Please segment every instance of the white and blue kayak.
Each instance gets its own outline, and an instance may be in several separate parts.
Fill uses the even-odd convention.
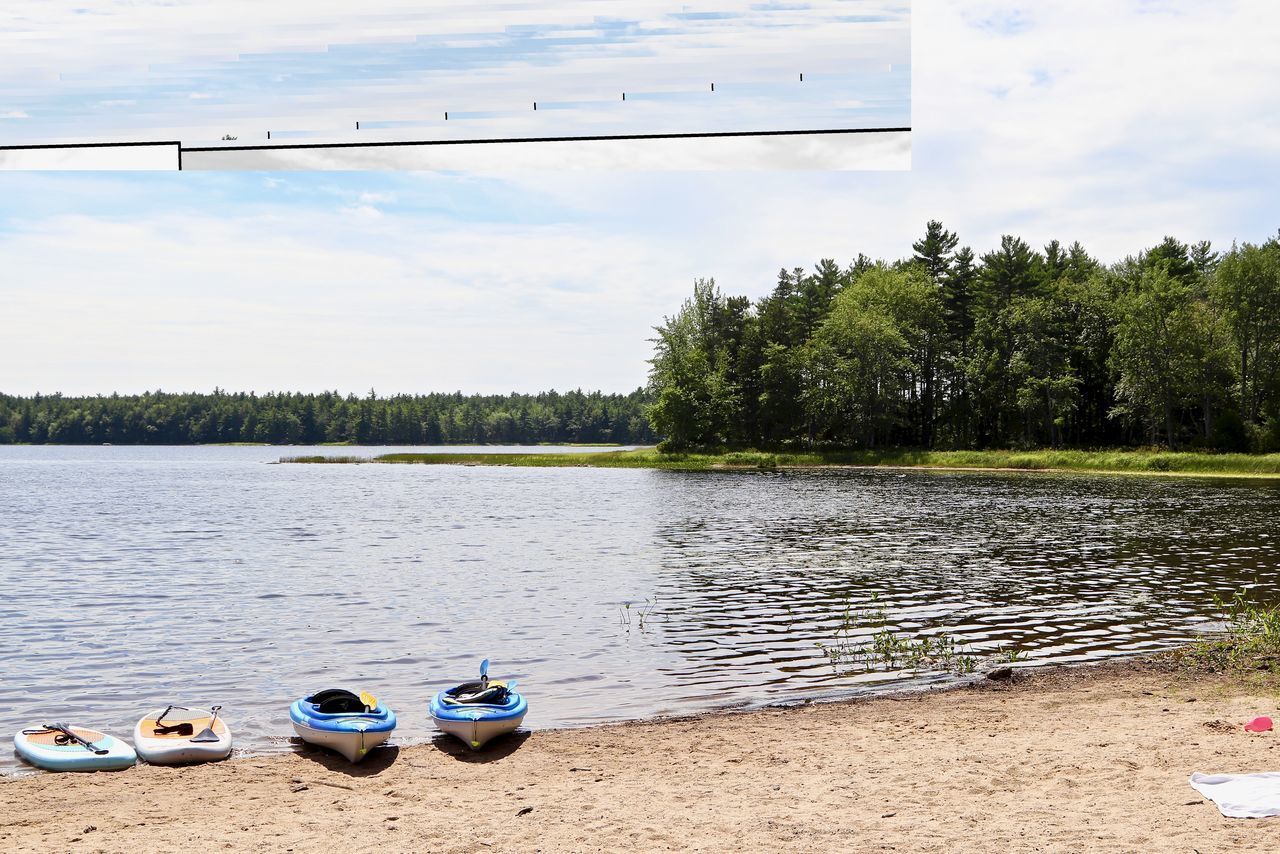
[[[339,753],[354,763],[363,760],[371,750],[385,742],[396,727],[395,713],[366,692],[358,694],[342,689],[329,689],[295,701],[290,708],[290,716],[297,734],[304,741]]]
[[[34,766],[51,771],[79,771],[83,772],[120,770],[132,767],[137,758],[134,748],[124,741],[96,730],[60,723],[25,728],[14,736],[14,745],[17,755]]]
[[[437,693],[430,703],[429,710],[435,724],[443,732],[456,737],[475,750],[497,737],[512,732],[520,726],[527,712],[528,704],[524,697],[515,691],[515,681],[491,681],[488,677],[488,659],[481,662],[481,680],[465,683]]]
[[[221,706],[213,706],[212,711],[170,705],[165,708],[152,711],[139,720],[134,729],[134,742],[138,755],[148,763],[163,765],[179,765],[221,760],[229,756],[232,749],[232,736],[229,728],[219,716]]]

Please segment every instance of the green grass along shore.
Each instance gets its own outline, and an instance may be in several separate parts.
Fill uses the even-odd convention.
[[[501,454],[479,453],[394,453],[371,458],[352,456],[305,456],[281,458],[281,463],[398,463],[540,467],[644,468],[688,471],[836,467],[895,467],[949,470],[995,470],[1232,477],[1280,477],[1280,454],[1258,455],[1135,450],[941,451],[906,450],[772,453],[755,451],[736,451],[720,453],[662,453],[653,448],[610,452]]]

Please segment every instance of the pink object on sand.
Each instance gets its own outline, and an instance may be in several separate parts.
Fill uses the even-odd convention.
[[[1273,730],[1273,722],[1271,718],[1266,716],[1260,716],[1255,718],[1245,725],[1244,729],[1249,732],[1264,732]]]

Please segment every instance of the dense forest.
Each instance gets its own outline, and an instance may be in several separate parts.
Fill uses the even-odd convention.
[[[1155,445],[1241,451],[1280,451],[1280,238],[1217,252],[1205,241],[1190,246],[1172,238],[1108,266],[1089,255],[1080,244],[1050,243],[1040,252],[1013,235],[980,257],[934,220],[907,259],[891,263],[860,257],[846,268],[824,259],[812,270],[782,270],[771,294],[757,301],[722,294],[713,280],[699,280],[682,308],[658,327],[650,377],[651,421],[668,448],[751,446],[978,448]]]
[[[654,440],[644,411],[649,400],[642,389],[626,395],[576,392],[480,396],[453,393],[385,397],[323,394],[264,394],[228,393],[216,390],[211,394],[173,394],[158,392],[126,396],[65,397],[57,394],[20,397],[0,395],[0,443],[51,443],[174,444],[248,442],[283,444],[353,443],[362,444],[437,444],[650,443]]]
[[[666,449],[737,447],[879,448],[884,447],[959,448],[1169,446],[1238,451],[1280,451],[1280,237],[1219,252],[1205,242],[1188,245],[1171,238],[1111,265],[1102,264],[1078,244],[1052,242],[1039,251],[1012,235],[980,257],[934,220],[907,258],[891,263],[860,256],[845,268],[826,258],[813,268],[782,270],[771,293],[758,300],[722,294],[713,280],[699,280],[681,309],[658,328],[648,387],[626,395],[576,392],[480,396],[445,393],[386,397],[337,394],[155,393],[85,397],[0,395],[0,443],[188,444],[221,442],[403,444],[649,443],[662,436]]]

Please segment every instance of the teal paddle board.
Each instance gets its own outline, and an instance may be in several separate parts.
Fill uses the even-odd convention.
[[[96,730],[62,724],[28,726],[14,736],[15,752],[23,759],[34,766],[51,771],[84,771],[119,770],[132,767],[137,759],[134,748],[126,742]]]

